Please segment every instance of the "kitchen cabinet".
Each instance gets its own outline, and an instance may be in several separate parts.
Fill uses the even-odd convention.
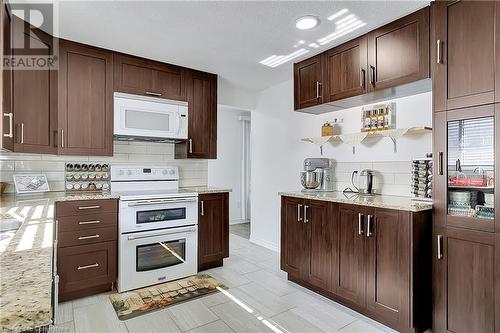
[[[13,115],[14,147],[14,152],[55,154],[57,150],[55,142],[55,134],[57,126],[57,76],[54,70],[44,69],[25,70],[21,69],[12,70],[11,105]],[[52,37],[44,32],[37,29],[31,29],[26,33],[23,20],[13,16],[12,25],[12,36],[24,36],[32,46],[40,50],[39,53],[49,56],[53,50]],[[13,55],[21,55],[24,50],[13,49]]]
[[[183,68],[176,66],[136,57],[116,53],[114,58],[115,64],[114,72],[115,80],[115,91],[147,96],[186,101],[185,71]]]
[[[411,212],[336,203],[283,196],[281,203],[281,269],[288,273],[288,279],[316,291],[334,300],[385,324],[401,332],[420,332],[431,326],[431,236],[431,211]]]
[[[434,111],[441,111],[492,103],[500,100],[500,65],[498,61],[500,53],[500,3],[496,1],[437,1],[432,3],[432,19],[431,56],[433,84],[433,105]]]
[[[0,137],[0,147],[6,150],[13,151],[14,147],[14,140],[13,117],[11,102],[12,72],[9,68],[4,68],[3,61],[0,65],[0,72],[2,76],[0,88],[0,105],[2,106],[1,123],[2,134]],[[2,32],[0,35],[0,49],[3,57],[11,54],[10,42],[11,36],[10,34],[11,30],[10,26],[11,19],[5,3],[2,1],[0,5],[0,24],[2,28]]]
[[[113,54],[109,51],[68,41],[60,40],[59,92],[58,115],[59,120],[58,141],[58,154],[81,155],[98,155],[113,156]]]
[[[367,90],[366,82],[367,78],[367,36],[361,36],[361,37],[343,44],[330,50],[325,52],[326,79],[325,80],[325,102],[329,102],[353,96],[364,94]]]
[[[55,203],[57,258],[57,274],[59,278],[58,295],[60,301],[65,301],[111,290],[117,278],[117,251],[118,205],[116,199],[99,200],[63,201]]]
[[[217,75],[198,71],[190,70],[187,76],[188,123],[188,140],[184,142],[176,144],[175,149],[175,158],[217,159]]]
[[[224,258],[229,257],[229,192],[221,193],[200,194],[198,198],[199,205],[198,228],[198,269],[199,271],[214,267],[222,266]]]
[[[314,57],[310,58],[298,63],[294,64],[294,104],[295,110],[306,108],[313,106],[319,105],[323,103],[323,76],[324,66],[323,62],[324,60],[323,53]]]
[[[429,77],[429,6],[423,9],[406,16],[371,32],[368,35],[368,52],[369,90],[373,91],[393,87],[414,81],[421,80]]]

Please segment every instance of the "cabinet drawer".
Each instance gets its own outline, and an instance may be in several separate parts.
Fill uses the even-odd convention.
[[[57,225],[58,231],[73,231],[86,230],[105,227],[116,227],[117,225],[118,214],[113,212],[109,213],[103,213],[91,214],[80,216],[74,216],[60,217],[57,219],[58,223]]]
[[[87,245],[77,246],[59,249],[58,254],[58,271],[60,278],[60,293],[75,291],[116,281],[117,259],[117,245],[116,241]]]
[[[104,200],[82,200],[74,201],[56,202],[56,218],[63,216],[72,216],[92,214],[98,213],[109,212],[117,212],[117,199],[106,199]]]
[[[63,231],[58,231],[58,239],[59,247],[77,246],[81,245],[104,242],[109,241],[115,241],[117,238],[117,226],[110,226],[112,227],[99,228],[95,228],[83,230]]]

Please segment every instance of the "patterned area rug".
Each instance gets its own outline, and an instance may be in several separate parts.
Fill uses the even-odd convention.
[[[189,277],[140,289],[122,293],[116,293],[109,296],[111,302],[120,320],[126,320],[143,314],[198,297],[213,293],[218,292],[218,288],[227,289],[224,285],[220,283],[209,275],[205,274],[198,274]]]

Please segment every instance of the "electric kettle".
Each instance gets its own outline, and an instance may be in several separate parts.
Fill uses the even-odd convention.
[[[356,182],[355,179],[356,175],[357,177],[358,172],[357,170],[352,172],[351,178],[351,182],[352,186],[356,189],[356,192],[360,194],[369,195],[374,194],[372,193],[373,187],[373,171],[368,169],[363,169],[359,175],[360,180],[359,178]],[[355,184],[358,183],[358,185]]]

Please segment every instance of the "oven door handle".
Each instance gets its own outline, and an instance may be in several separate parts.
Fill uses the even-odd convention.
[[[176,228],[169,231],[165,231],[153,233],[144,233],[133,235],[129,235],[127,239],[130,240],[142,239],[147,238],[160,236],[176,234],[189,232],[193,232],[197,231],[197,227],[188,227],[184,228]]]
[[[196,202],[198,198],[195,197],[191,198],[182,199],[178,199],[152,200],[144,201],[132,202],[128,203],[128,206],[131,207],[142,206],[153,205],[169,203],[175,203],[192,202]]]

